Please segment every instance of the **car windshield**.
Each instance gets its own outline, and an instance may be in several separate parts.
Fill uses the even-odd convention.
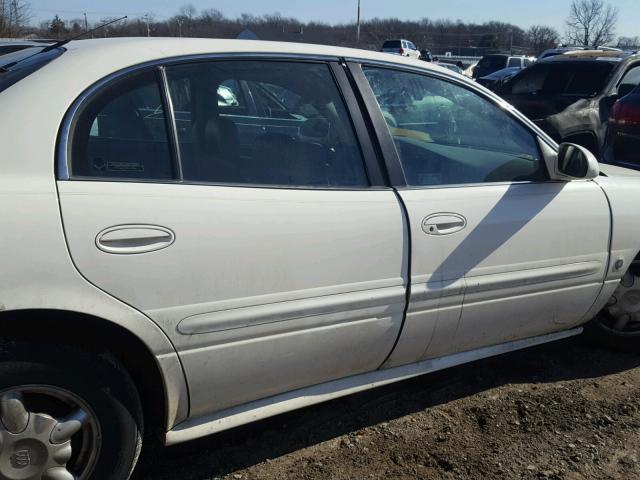
[[[606,85],[613,71],[614,65],[609,62],[595,62],[577,62],[539,63],[531,67],[513,79],[506,88],[507,92],[515,95],[528,94],[539,94],[587,97],[597,95]]]
[[[402,47],[401,42],[400,40],[387,40],[389,41],[385,41],[383,45],[383,48],[400,48]]]
[[[44,66],[62,54],[65,50],[61,48],[56,48],[48,51],[44,51],[45,47],[29,48],[5,55],[0,57],[0,93]]]
[[[499,69],[505,68],[507,61],[507,57],[499,55],[492,55],[490,56],[486,56],[479,62],[478,66],[482,68],[486,68]]]

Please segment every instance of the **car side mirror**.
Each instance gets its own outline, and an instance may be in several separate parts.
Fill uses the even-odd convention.
[[[598,177],[600,172],[599,164],[596,158],[590,151],[583,147],[575,144],[568,143],[564,143],[560,145],[557,151],[549,144],[545,141],[539,138],[539,143],[551,180],[565,181],[580,180],[590,180]]]
[[[575,144],[568,143],[564,143],[560,145],[557,156],[555,172],[557,179],[562,180],[571,180],[590,179],[597,178],[600,170],[598,162],[596,158],[590,151],[583,147]]]

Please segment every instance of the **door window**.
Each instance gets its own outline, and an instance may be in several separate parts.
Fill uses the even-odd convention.
[[[72,172],[74,176],[155,180],[170,180],[176,178],[176,171],[170,147],[166,115],[156,71],[147,71],[123,79],[111,85],[97,95],[82,111],[78,117],[72,139]]]
[[[516,58],[512,57],[509,59],[507,67],[520,67],[522,66],[522,62],[520,58]]]
[[[197,182],[315,187],[362,187],[368,185],[362,157],[351,122],[327,64],[256,61],[221,61],[168,67],[167,72],[175,116],[178,122],[179,144],[184,180]]]
[[[365,66],[365,73],[377,99],[399,155],[408,185],[415,186],[433,186],[490,182],[543,181],[548,179],[546,168],[540,154],[535,135],[497,106],[472,91],[449,82],[423,75]]]
[[[640,85],[640,65],[632,68],[626,73],[620,83],[620,85],[636,86]]]

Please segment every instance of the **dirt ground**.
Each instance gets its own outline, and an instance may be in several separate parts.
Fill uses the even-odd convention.
[[[640,479],[640,355],[615,353],[590,347],[572,339],[459,367],[290,413],[204,439],[165,449],[151,448],[144,453],[134,476],[135,480],[290,479],[328,480],[389,479],[550,479],[558,480],[599,479]]]

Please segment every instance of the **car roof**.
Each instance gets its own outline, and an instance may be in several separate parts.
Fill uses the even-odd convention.
[[[386,53],[342,47],[299,43],[243,40],[184,38],[143,37],[123,38],[93,39],[73,41],[65,45],[67,52],[46,68],[65,64],[67,68],[76,68],[87,74],[99,73],[102,77],[116,71],[140,64],[178,57],[204,55],[227,54],[301,56],[320,57],[330,59],[348,58],[407,65],[425,70],[448,71],[422,60],[390,55]]]
[[[629,52],[594,50],[576,50],[574,51],[569,51],[557,56],[549,57],[539,60],[539,62],[549,63],[568,62],[600,62],[619,63],[622,61],[635,57],[640,58],[640,55],[634,55]]]
[[[302,43],[253,40],[223,39],[160,37],[120,37],[116,38],[77,40],[66,44],[65,48],[74,55],[85,55],[89,56],[97,54],[108,56],[101,61],[116,61],[116,56],[130,51],[141,57],[147,57],[160,58],[193,54],[220,53],[242,53],[300,55],[359,58],[402,62],[405,57],[391,57],[387,54],[374,51],[332,46]],[[416,64],[422,65],[423,61]]]
[[[20,82],[24,89],[9,89],[1,92],[2,96],[17,96],[20,90],[26,93],[31,91],[27,86],[43,89],[43,84],[60,92],[74,97],[96,83],[118,72],[143,65],[194,57],[238,54],[253,58],[262,56],[301,57],[328,60],[345,58],[395,65],[401,65],[424,71],[433,71],[446,76],[450,76],[458,81],[474,85],[471,80],[450,70],[416,58],[395,56],[380,52],[322,45],[246,40],[146,37],[93,39],[71,41],[63,47],[67,52]]]

